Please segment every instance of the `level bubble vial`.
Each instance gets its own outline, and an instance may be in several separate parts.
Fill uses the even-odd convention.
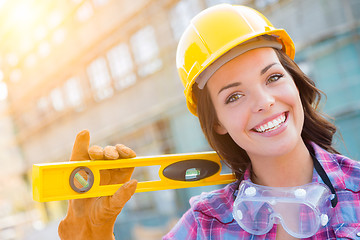
[[[199,179],[200,175],[200,169],[196,168],[189,168],[191,169],[187,169],[185,174],[185,178],[187,181],[191,180],[195,180]]]
[[[76,167],[72,172],[69,180],[71,188],[76,192],[80,193],[84,193],[90,190],[93,185],[94,180],[94,176],[92,172],[89,168],[85,167]]]

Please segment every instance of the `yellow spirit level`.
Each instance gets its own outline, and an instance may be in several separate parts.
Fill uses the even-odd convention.
[[[215,152],[204,152],[200,153],[180,154],[163,155],[144,157],[138,157],[129,159],[89,161],[76,161],[53,163],[33,164],[33,199],[40,202],[86,198],[113,195],[122,184],[100,185],[100,170],[150,166],[160,166],[159,173],[160,180],[139,182],[137,186],[136,192],[142,192],[193,187],[220,184],[226,184],[234,181],[235,177],[231,173],[227,174],[221,174],[221,166],[220,159]]]

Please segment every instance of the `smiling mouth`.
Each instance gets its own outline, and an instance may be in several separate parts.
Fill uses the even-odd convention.
[[[269,132],[274,130],[278,128],[286,121],[287,117],[287,112],[280,115],[276,118],[264,124],[257,127],[253,128],[254,131],[260,133]]]

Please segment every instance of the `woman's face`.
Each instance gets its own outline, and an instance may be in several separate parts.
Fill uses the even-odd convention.
[[[291,152],[296,146],[302,142],[301,135],[304,119],[304,114],[298,90],[292,78],[286,71],[281,64],[275,52],[272,48],[259,48],[247,52],[227,63],[214,73],[207,83],[207,87],[214,105],[219,122],[215,127],[216,132],[220,134],[224,134],[228,133],[239,146],[244,149],[252,160],[258,157],[277,157]]]

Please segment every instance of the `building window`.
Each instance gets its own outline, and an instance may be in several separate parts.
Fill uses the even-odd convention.
[[[25,62],[25,66],[28,68],[34,67],[37,61],[37,56],[33,53],[32,53],[26,57]]]
[[[15,69],[11,72],[9,77],[11,82],[15,83],[19,81],[22,77],[22,73],[20,69],[16,68],[18,69]]]
[[[44,58],[48,56],[50,54],[51,48],[49,43],[45,41],[45,42],[40,43],[39,47],[38,45],[38,50],[37,52],[40,57]]]
[[[104,5],[108,3],[110,1],[108,0],[93,0],[93,3],[95,7],[99,7]]]
[[[88,20],[93,16],[94,12],[92,4],[89,2],[84,2],[78,9],[76,13],[76,15],[77,19],[81,22],[87,21]]]
[[[42,97],[40,98],[39,98],[36,105],[37,109],[38,115],[42,118],[46,117],[51,111],[51,108],[49,99],[46,97]],[[29,113],[25,114],[24,115],[24,119],[28,120],[28,119],[30,115]]]
[[[19,63],[19,59],[17,55],[14,53],[9,53],[8,55],[7,53],[6,59],[7,63],[11,66],[14,67]]]
[[[115,89],[120,90],[132,85],[136,82],[136,76],[133,71],[134,70],[134,66],[130,51],[128,45],[124,43],[122,43],[112,48],[107,54],[107,58],[109,63],[111,73],[115,83]]]
[[[113,89],[111,85],[111,79],[108,70],[107,66],[106,61],[103,57],[100,57],[96,59],[87,67],[87,73],[90,81],[91,87],[94,93],[94,97],[96,101],[98,101],[111,97],[113,94]]]
[[[72,77],[65,82],[64,86],[65,100],[67,105],[72,107],[74,108],[78,108],[82,106],[83,104],[83,93],[78,79],[74,77]]]
[[[175,40],[179,40],[181,36],[181,35],[189,24],[191,19],[198,13],[202,10],[199,0],[181,0],[171,9],[170,13],[171,25],[173,32],[173,33]]]
[[[156,39],[154,28],[149,26],[143,28],[134,34],[130,39],[132,52],[134,53],[135,63],[136,61],[139,76],[144,77],[153,73],[160,69],[162,66],[162,62],[159,56],[159,48]]]
[[[65,40],[66,34],[66,30],[64,28],[60,28],[56,30],[53,33],[52,38],[52,42],[57,45],[58,45],[64,42]]]
[[[51,91],[50,96],[51,102],[53,107],[56,111],[60,111],[64,110],[65,106],[62,92],[60,88],[56,88]]]

